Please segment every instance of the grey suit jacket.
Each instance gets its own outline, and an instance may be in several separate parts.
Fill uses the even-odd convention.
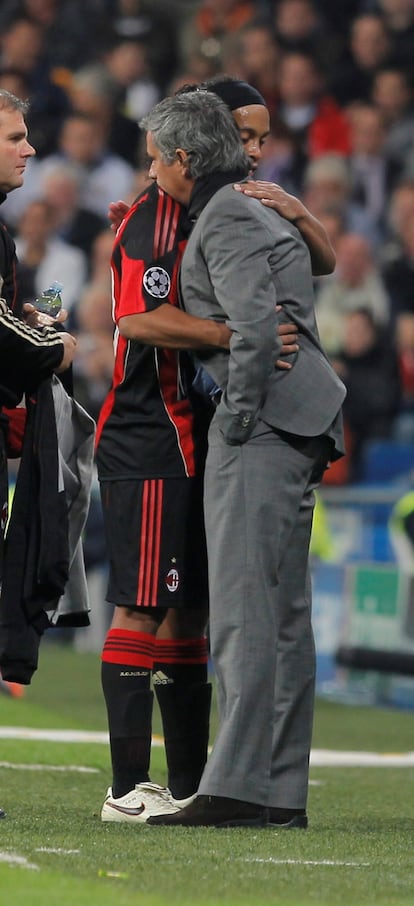
[[[343,452],[342,422],[340,411],[346,391],[321,347],[314,315],[313,287],[309,252],[297,228],[272,210],[227,185],[211,198],[194,226],[183,257],[181,272],[181,293],[186,311],[199,317],[225,321],[233,332],[229,351],[199,350],[199,357],[210,375],[224,391],[215,416],[227,443],[244,443],[249,437],[258,417],[277,429],[303,436],[331,435],[339,454]],[[291,358],[294,367],[288,371],[275,369],[275,362],[280,349],[277,333],[278,316],[274,309],[277,304],[283,305],[282,320],[296,323],[300,331],[300,352]]]

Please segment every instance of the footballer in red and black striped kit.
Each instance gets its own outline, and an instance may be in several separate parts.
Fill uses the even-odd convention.
[[[195,408],[186,392],[187,378],[192,366],[185,350],[205,345],[227,345],[229,332],[225,326],[190,318],[178,307],[178,271],[189,230],[184,210],[154,183],[137,198],[117,231],[112,256],[113,303],[115,360],[112,384],[98,419],[96,455],[109,563],[107,600],[116,607],[102,653],[102,684],[108,713],[113,779],[101,812],[103,821],[145,822],[150,814],[174,810],[196,792],[207,754],[211,689],[207,681],[207,651],[206,628],[208,601],[207,564],[203,518],[202,485],[206,423],[197,444],[198,425],[210,417],[203,400]],[[169,788],[165,790],[149,781],[152,705],[151,674],[162,714],[167,755]]]
[[[192,410],[188,398],[183,394],[180,364],[182,357],[177,350],[153,347],[124,337],[116,329],[115,340],[115,363],[112,386],[101,411],[97,431],[97,461],[100,480],[140,478],[176,478],[194,476],[194,451]],[[114,320],[117,325],[121,318],[153,311],[166,302],[174,306],[178,305],[177,275],[188,232],[186,216],[182,207],[153,184],[132,205],[116,236],[112,258]]]
[[[115,336],[115,361],[112,385],[101,411],[97,431],[97,463],[110,565],[107,600],[118,606],[150,608],[207,605],[207,569],[204,541],[201,477],[195,478],[195,427],[192,406],[183,388],[182,364],[186,354],[174,349],[159,348],[121,335],[117,326]],[[155,311],[163,304],[178,306],[177,274],[188,231],[184,210],[153,183],[133,204],[117,234],[112,255],[114,321],[118,325],[120,319]],[[195,556],[199,557],[196,571],[192,566]]]

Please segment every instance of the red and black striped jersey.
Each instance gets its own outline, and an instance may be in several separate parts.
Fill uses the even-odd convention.
[[[123,338],[115,325],[115,360],[112,384],[98,418],[96,460],[100,480],[192,476],[194,472],[194,430],[191,406],[182,389],[181,363],[183,355],[176,351],[156,348]],[[181,207],[153,183],[134,203],[120,226],[114,244],[111,263],[113,287],[113,315],[116,326],[121,317],[152,311],[165,302],[178,306],[178,271],[189,230],[185,213]]]

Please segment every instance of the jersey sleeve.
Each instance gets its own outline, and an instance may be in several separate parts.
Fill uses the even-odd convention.
[[[61,337],[53,327],[37,329],[29,327],[26,323],[15,317],[4,300],[0,299],[0,394],[1,402],[12,406],[20,399],[24,392],[34,389],[42,380],[50,375],[60,364],[63,358],[64,348]]]
[[[183,238],[181,230],[182,211],[179,205],[163,193],[158,190],[134,205],[124,229],[114,250],[112,264],[115,281],[115,320],[125,316],[148,312],[154,310],[164,303],[177,304],[177,277],[179,264],[183,248]]]

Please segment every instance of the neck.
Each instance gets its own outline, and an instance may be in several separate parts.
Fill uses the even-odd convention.
[[[200,177],[195,182],[191,194],[188,211],[189,218],[193,220],[197,219],[203,209],[216,192],[224,186],[235,182],[239,182],[246,178],[248,174],[246,168],[239,168],[232,171],[219,171]]]

